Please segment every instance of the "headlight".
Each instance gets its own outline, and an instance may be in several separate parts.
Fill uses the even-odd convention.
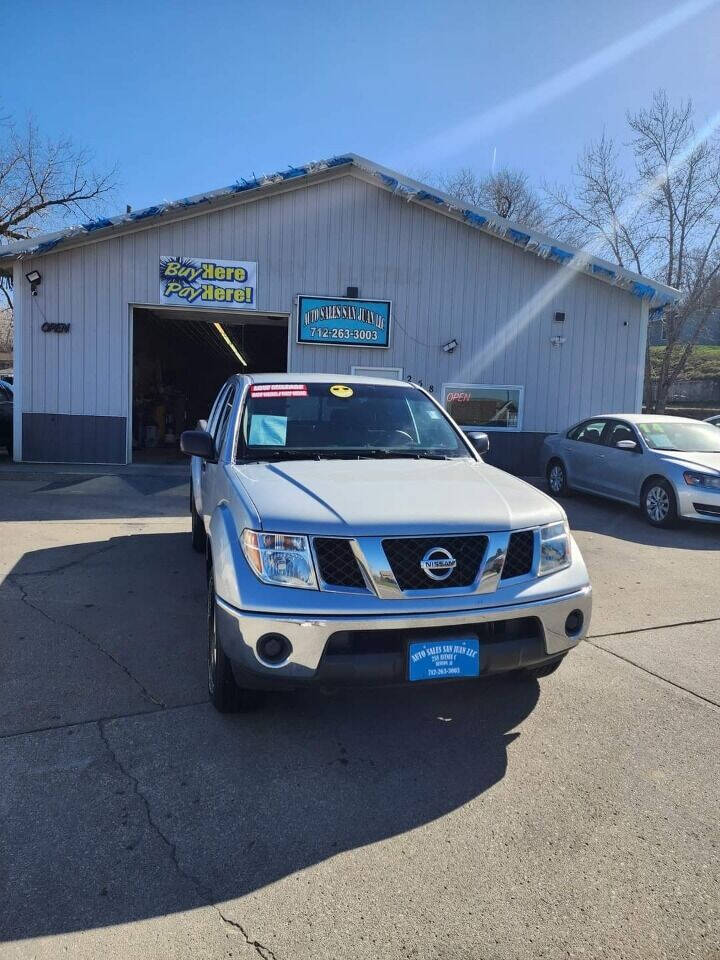
[[[720,490],[720,476],[687,471],[682,474],[687,485],[694,486],[700,486],[708,488]]]
[[[569,566],[571,562],[571,544],[569,528],[567,522],[561,521],[540,528],[541,545],[540,550],[540,561],[538,569],[538,576],[543,576],[563,569]]]
[[[259,579],[270,584],[313,589],[318,589],[307,536],[272,533],[264,533],[246,529],[242,533],[241,542],[244,554],[251,568]]]

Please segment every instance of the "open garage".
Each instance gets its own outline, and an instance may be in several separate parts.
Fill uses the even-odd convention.
[[[287,362],[287,318],[207,312],[135,308],[133,312],[132,347],[133,351],[132,412],[132,458],[134,462],[169,462],[180,458],[179,438],[182,431],[195,426],[198,420],[205,418],[220,387],[231,375],[241,372],[270,372],[285,371]]]

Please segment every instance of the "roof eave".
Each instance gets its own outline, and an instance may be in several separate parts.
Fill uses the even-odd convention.
[[[176,201],[163,203],[113,218],[100,218],[89,223],[35,238],[31,241],[17,241],[0,250],[0,272],[4,272],[3,261],[43,255],[54,251],[60,246],[71,246],[108,238],[133,229],[141,229],[161,219],[178,219],[201,211],[202,206],[219,208],[236,202],[239,197],[286,187],[299,180],[316,179],[347,167],[354,167],[390,192],[461,220],[469,226],[508,242],[535,255],[625,290],[649,303],[651,308],[659,309],[680,299],[680,292],[662,283],[631,272],[516,222],[501,218],[494,212],[463,203],[452,196],[353,153],[347,153],[326,160],[247,180],[243,179],[230,186]]]

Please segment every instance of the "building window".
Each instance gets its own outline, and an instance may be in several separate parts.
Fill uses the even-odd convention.
[[[519,386],[451,383],[443,385],[443,401],[445,408],[452,418],[463,428],[475,428],[505,430],[520,430],[522,425],[523,387]]]

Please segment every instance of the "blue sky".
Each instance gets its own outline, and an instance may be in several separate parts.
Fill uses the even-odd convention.
[[[509,0],[416,2],[283,2],[92,0],[4,0],[3,28],[6,59],[0,91],[0,111],[20,119],[30,112],[47,135],[67,134],[94,152],[99,167],[117,164],[119,183],[111,213],[222,186],[242,177],[351,150],[409,173],[472,166],[482,173],[490,168],[495,150],[498,164],[523,168],[536,181],[565,179],[582,145],[603,130],[625,139],[624,112],[645,105],[654,89],[664,85],[672,98],[693,97],[701,120],[720,109],[720,1],[694,0],[695,6],[652,0],[606,0],[602,5],[572,0]],[[681,15],[658,36],[644,36],[660,19],[680,10]],[[640,31],[636,49],[628,54],[616,44]],[[567,69],[593,58],[591,76]]]

